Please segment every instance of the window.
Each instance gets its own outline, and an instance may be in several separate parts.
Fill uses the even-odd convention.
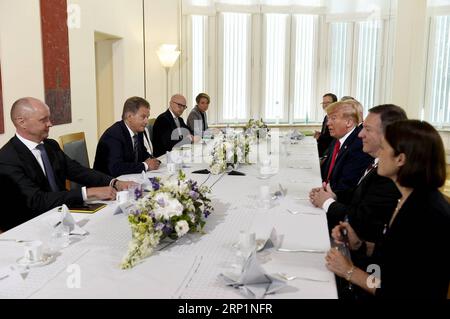
[[[330,23],[329,83],[330,91],[334,93],[339,97],[346,95],[350,95],[360,101],[366,111],[370,108],[378,103],[380,92],[379,82],[380,80],[382,44],[381,40],[383,29],[381,20],[368,20],[370,21],[352,22],[336,22]]]
[[[264,63],[265,69],[265,82],[264,91],[265,120],[277,120],[282,119],[287,121],[287,104],[288,80],[285,75],[289,72],[287,56],[287,48],[286,41],[288,14],[265,14],[265,59]]]
[[[313,15],[294,15],[295,31],[295,38],[294,62],[295,70],[293,76],[293,121],[303,121],[307,122],[314,115],[316,86],[315,85],[315,74],[317,71],[317,57],[318,53],[317,46],[317,35],[318,17]]]
[[[250,89],[249,83],[250,77],[250,52],[251,54],[249,31],[250,33],[250,22],[251,18],[250,14],[240,13],[223,13],[220,15],[222,22],[220,25],[222,28],[220,37],[219,60],[220,71],[219,84],[219,104],[223,107],[219,116],[219,120],[225,122],[242,122],[247,120],[249,115]]]
[[[345,95],[351,95],[360,101],[366,110],[375,105],[383,98],[383,87],[390,74],[382,68],[382,59],[388,47],[384,27],[390,25],[380,16],[374,17],[368,13],[351,14],[329,13],[322,7],[298,7],[280,4],[273,0],[273,7],[257,0],[249,4],[208,0],[209,5],[193,7],[184,12],[185,18],[183,24],[189,31],[185,34],[184,47],[188,57],[185,70],[188,75],[183,77],[188,97],[192,99],[202,90],[212,97],[212,107],[209,112],[209,120],[214,123],[244,123],[251,117],[262,118],[268,122],[293,123],[320,122],[324,115],[320,105],[322,94],[329,92],[335,93],[339,98]],[[316,5],[321,1],[312,0]]]
[[[356,75],[356,91],[355,96],[362,104],[365,108],[366,111],[375,105],[378,101],[381,60],[381,45],[380,41],[381,21],[377,20],[358,22],[357,24],[358,32],[357,49],[358,47]]]
[[[431,68],[428,73],[426,92],[426,109],[425,109],[427,120],[434,124],[441,126],[445,123],[450,122],[450,16],[436,16],[431,19],[431,26],[429,44],[428,64]]]
[[[191,17],[192,31],[192,99],[193,99],[192,104],[196,105],[195,98],[199,93],[206,91],[206,52],[206,40],[207,18],[206,16],[194,15]]]
[[[351,52],[351,45],[352,29],[350,23],[340,22],[338,23],[330,23],[330,38],[329,61],[330,91],[337,95],[339,97],[350,94],[350,78],[351,72],[350,67],[350,63],[352,59]]]

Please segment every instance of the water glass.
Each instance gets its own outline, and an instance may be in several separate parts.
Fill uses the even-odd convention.
[[[239,248],[237,254],[239,261],[239,265],[242,267],[245,263],[252,252],[255,251],[256,247],[256,234],[254,233],[250,233],[245,231],[241,231],[239,235]]]
[[[261,160],[260,172],[260,176],[263,177],[267,177],[271,172],[271,163],[270,158],[265,158]]]
[[[262,208],[266,209],[270,208],[271,195],[270,194],[270,189],[268,185],[260,185],[259,190],[259,203],[261,203],[262,207]]]
[[[55,228],[51,235],[50,246],[51,250],[55,251],[59,251],[59,250],[69,246],[70,242],[69,236],[70,230],[69,226],[67,226],[62,223]]]

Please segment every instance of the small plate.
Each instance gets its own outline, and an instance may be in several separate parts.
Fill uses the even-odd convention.
[[[44,254],[42,260],[34,262],[30,262],[29,260],[24,257],[19,258],[16,262],[17,262],[17,264],[24,266],[34,267],[38,267],[46,265],[50,263],[54,259],[54,255],[50,255]]]
[[[256,242],[256,250],[257,252],[261,251],[264,247],[266,242],[266,240],[262,239],[257,239]],[[231,246],[235,249],[239,249],[239,242],[236,242]]]

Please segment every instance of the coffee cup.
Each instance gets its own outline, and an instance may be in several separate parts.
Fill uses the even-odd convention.
[[[116,193],[116,199],[120,205],[128,201],[129,199],[129,191],[120,191]]]
[[[33,242],[29,242],[25,243],[24,248],[24,259],[28,262],[32,263],[41,261],[43,258],[43,243],[40,241],[31,241]]]

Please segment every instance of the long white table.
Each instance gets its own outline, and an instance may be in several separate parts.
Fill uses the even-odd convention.
[[[315,140],[306,138],[295,145],[288,145],[289,155],[280,155],[280,171],[269,179],[259,179],[258,165],[243,165],[238,168],[247,176],[224,176],[213,187],[211,196],[215,210],[208,218],[203,234],[188,234],[177,242],[153,254],[131,270],[120,270],[119,265],[126,252],[131,233],[126,215],[116,213],[118,203],[112,202],[104,209],[92,215],[84,214],[72,214],[89,234],[79,240],[74,237],[70,246],[61,250],[55,260],[46,266],[31,268],[24,281],[14,281],[8,278],[0,280],[0,298],[243,298],[239,290],[224,285],[217,275],[224,272],[235,272],[237,260],[235,244],[238,240],[240,231],[256,232],[257,238],[267,237],[273,227],[283,238],[281,247],[291,249],[311,249],[327,251],[330,247],[326,218],[321,210],[313,207],[307,199],[310,188],[319,186],[321,182]],[[288,285],[275,294],[266,296],[266,298],[338,298],[334,275],[326,269],[324,259],[326,253],[282,252],[274,250],[264,250],[257,255],[266,272],[270,274],[283,273],[323,280],[317,281],[298,279],[288,281]],[[14,263],[23,255],[23,244],[1,239],[28,239],[48,241],[52,230],[51,222],[58,213],[55,209],[0,235],[0,269]],[[271,208],[262,207],[259,195],[261,185],[269,185],[271,193],[278,190],[279,184],[288,189],[287,196],[272,202]],[[203,183],[209,175],[189,174],[198,168],[207,168],[207,164],[195,164],[183,169],[188,177]],[[220,176],[212,174],[204,185],[212,185]],[[162,168],[159,172],[148,172],[147,176],[160,176],[165,172]],[[309,214],[290,214],[287,208]],[[139,180],[139,175],[120,178]]]

